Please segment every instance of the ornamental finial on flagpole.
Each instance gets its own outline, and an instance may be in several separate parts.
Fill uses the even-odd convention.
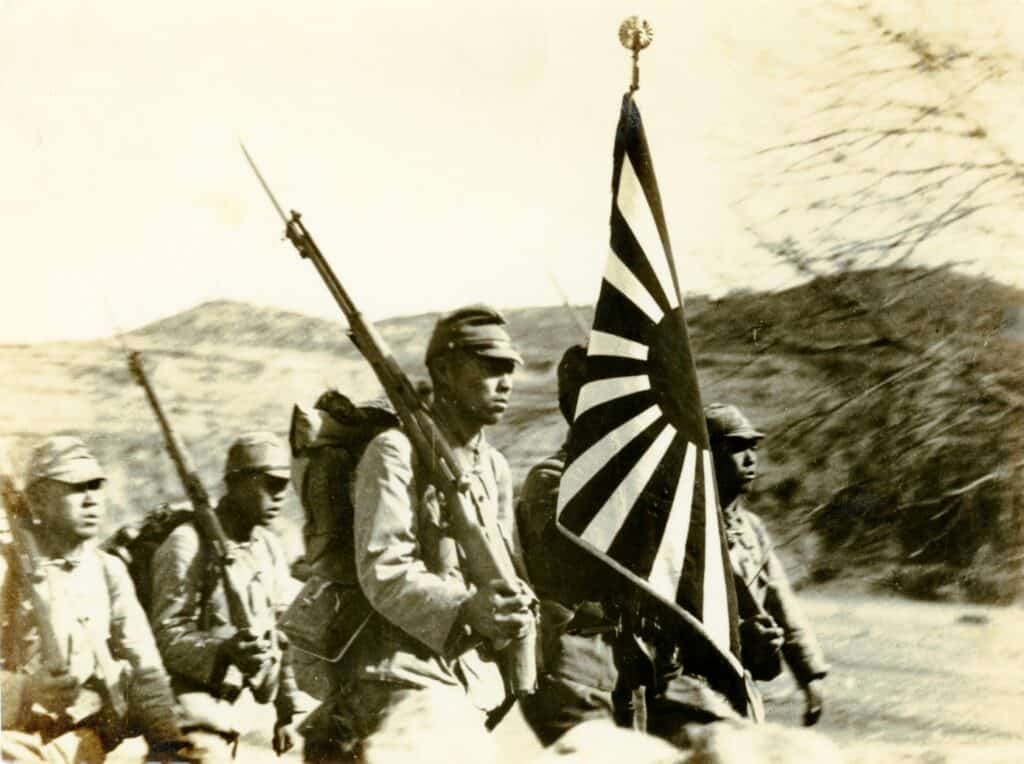
[[[634,15],[623,21],[619,28],[619,40],[624,47],[632,51],[632,79],[629,92],[633,94],[639,87],[639,68],[638,61],[640,51],[648,47],[653,38],[653,29],[646,20]]]

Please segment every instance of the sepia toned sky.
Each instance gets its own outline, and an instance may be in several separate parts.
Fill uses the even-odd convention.
[[[575,303],[595,298],[606,253],[612,140],[619,102],[629,78],[629,57],[615,34],[622,18],[640,12],[655,25],[655,43],[641,56],[641,102],[684,289],[719,294],[734,288],[775,288],[793,278],[756,245],[735,205],[751,189],[751,156],[792,134],[806,83],[829,62],[828,13],[816,3],[738,0],[716,3],[664,2],[395,2],[322,0],[290,3],[229,0],[172,3],[0,0],[0,167],[0,342],[102,337],[216,298],[235,299],[332,316],[337,312],[314,272],[281,238],[282,225],[244,161],[237,142],[244,140],[286,209],[297,208],[343,282],[369,318],[444,309],[475,299],[506,306],[553,303],[560,299],[547,274],[553,273]],[[956,31],[972,13],[964,2],[929,3],[929,24]],[[1024,47],[1017,12],[999,20],[1012,46]],[[1016,282],[1012,256],[1001,254],[992,264],[993,275]],[[921,3],[896,3],[912,22]]]

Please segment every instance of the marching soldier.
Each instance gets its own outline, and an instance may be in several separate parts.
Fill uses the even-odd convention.
[[[752,613],[743,613],[743,597],[740,598],[741,615],[746,618],[741,624],[744,659],[755,678],[769,680],[781,671],[780,661],[749,659],[749,654],[781,654],[805,695],[804,724],[810,726],[817,722],[822,712],[821,680],[826,676],[828,668],[812,629],[793,592],[783,567],[773,550],[771,539],[761,520],[746,508],[746,496],[757,474],[757,447],[765,435],[756,430],[736,406],[714,403],[704,408],[714,460],[718,488],[726,525],[727,542],[734,571],[739,582],[753,598]]]
[[[517,520],[530,579],[541,602],[541,673],[537,692],[520,704],[525,717],[543,745],[550,745],[571,728],[587,720],[603,718],[629,723],[622,715],[623,699],[612,698],[619,677],[613,650],[619,623],[602,601],[599,573],[592,558],[558,532],[554,525],[559,484],[565,467],[566,454],[564,445],[557,452],[532,468],[524,482],[517,510]],[[559,408],[567,422],[572,422],[577,396],[584,381],[586,347],[575,344],[564,353],[557,368]]]
[[[565,448],[532,468],[524,484],[517,513],[527,567],[542,603],[542,673],[537,694],[522,703],[524,715],[543,744],[549,745],[580,722],[603,718],[640,729],[673,742],[686,743],[685,725],[738,718],[727,701],[700,677],[700,667],[686,664],[685,645],[679,645],[636,619],[622,606],[627,594],[592,557],[564,537],[554,526],[558,491],[566,460]],[[585,380],[586,349],[579,345],[567,349],[558,366],[559,407],[568,422],[572,420],[579,391]]]
[[[231,567],[235,585],[252,610],[254,621],[268,624],[268,631],[258,634],[236,629],[232,624],[222,577],[211,571],[214,562],[206,541],[202,539],[193,523],[178,525],[155,553],[152,561],[153,593],[152,623],[156,639],[185,717],[182,725],[196,758],[207,763],[233,760],[239,734],[248,728],[237,705],[238,684],[225,680],[233,670],[250,682],[269,666],[279,667],[279,679],[270,696],[276,711],[272,745],[278,754],[293,748],[297,689],[285,646],[276,632],[276,615],[287,603],[290,574],[280,542],[267,526],[280,510],[289,481],[289,453],[273,433],[257,432],[240,436],[229,449],[225,470],[226,492],[215,510],[227,536],[234,559]]]
[[[40,624],[32,603],[35,593],[26,590],[28,583],[15,577],[10,548],[0,558],[0,589],[3,599],[0,651],[0,692],[3,698],[1,748],[3,761],[33,762],[100,761],[126,737],[143,733],[150,746],[149,760],[175,760],[184,742],[178,727],[177,707],[154,640],[126,569],[119,560],[98,550],[93,543],[105,514],[104,471],[80,439],[64,435],[46,439],[32,452],[25,482],[25,501],[32,526],[27,540],[39,551],[34,563],[36,581],[30,582],[50,609],[48,623]],[[45,628],[61,652],[60,666],[43,656],[41,632]]]
[[[484,725],[484,713],[501,705],[505,688],[497,665],[484,648],[484,642],[523,637],[531,628],[530,595],[502,587],[498,581],[476,586],[467,580],[458,549],[447,524],[442,498],[426,478],[426,468],[418,464],[409,439],[398,429],[387,430],[371,440],[358,464],[353,491],[355,562],[359,583],[375,614],[341,661],[340,669],[346,677],[332,699],[337,753],[330,761],[358,760],[364,743],[378,728],[387,711],[419,692],[441,703],[472,707],[471,715]],[[430,339],[425,358],[434,389],[432,412],[468,475],[482,511],[495,520],[510,547],[515,539],[510,471],[504,457],[485,440],[484,428],[499,421],[508,406],[514,369],[522,360],[513,346],[501,314],[485,306],[470,306],[441,317]]]

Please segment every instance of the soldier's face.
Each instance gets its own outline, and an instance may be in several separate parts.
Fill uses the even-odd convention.
[[[758,457],[757,453],[758,441],[744,438],[725,438],[723,443],[716,446],[715,453],[716,476],[723,489],[730,488],[734,491],[741,493],[746,493],[757,476],[757,467]]]
[[[106,504],[103,478],[81,483],[66,483],[54,480],[46,480],[43,488],[41,506],[35,507],[44,530],[52,541],[62,544],[75,545],[96,536],[105,515]]]
[[[458,363],[452,364],[449,370],[449,388],[457,406],[469,419],[482,425],[496,424],[503,416],[509,404],[513,385],[513,376],[516,364],[511,360],[478,356],[466,354],[461,357]]]
[[[266,526],[279,515],[289,482],[286,478],[277,477],[261,471],[250,471],[239,475],[233,479],[231,489],[237,511],[241,513],[244,524],[250,526]]]

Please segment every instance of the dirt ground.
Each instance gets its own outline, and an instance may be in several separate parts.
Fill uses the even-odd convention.
[[[829,592],[802,595],[830,660],[832,672],[825,684],[827,710],[817,729],[838,742],[854,764],[873,762],[1007,764],[1024,760],[1024,609],[916,602]],[[502,764],[527,761],[541,749],[518,713],[514,711],[497,731]],[[763,686],[771,721],[798,726],[803,699],[788,675]],[[244,741],[237,759],[244,763],[300,761],[298,754],[277,759],[267,747]],[[121,747],[114,762],[138,762],[142,752],[136,742]],[[272,719],[264,714],[267,727]]]
[[[839,743],[853,761],[988,762],[1024,762],[1024,611],[1020,608],[992,608],[865,597],[812,594],[803,597],[831,661],[832,673],[826,681],[826,712],[818,728]],[[788,676],[764,686],[770,719],[787,724],[798,724],[803,700]]]

